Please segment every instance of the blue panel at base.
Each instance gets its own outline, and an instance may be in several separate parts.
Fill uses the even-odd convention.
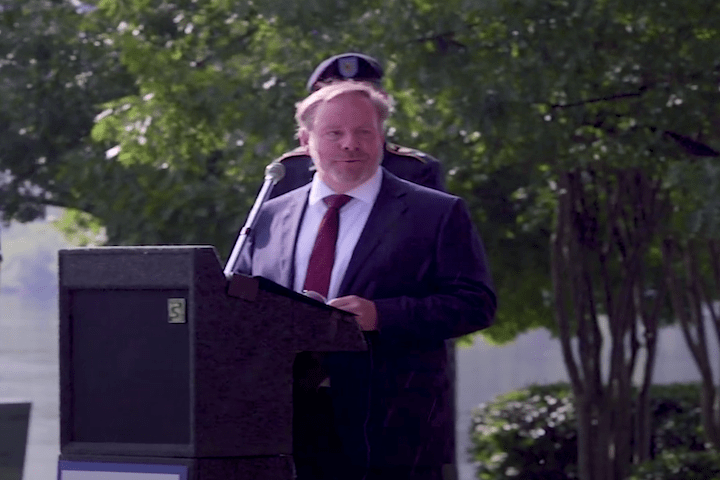
[[[59,460],[58,467],[58,480],[62,480],[62,472],[95,472],[118,473],[135,473],[158,474],[168,474],[177,475],[177,480],[188,480],[188,467],[184,465],[141,464],[117,463],[95,462],[84,462]]]

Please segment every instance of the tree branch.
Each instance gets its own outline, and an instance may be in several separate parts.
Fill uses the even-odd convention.
[[[569,197],[567,174],[560,174],[559,187],[566,192],[559,196],[557,204],[555,231],[551,240],[551,270],[555,307],[556,320],[559,328],[561,348],[575,395],[583,395],[586,390],[586,386],[580,373],[572,347],[571,341],[572,335],[569,314],[567,310],[567,290],[564,285],[569,279],[566,256],[568,226],[570,215],[568,211],[569,207]]]
[[[571,108],[590,104],[623,100],[629,98],[636,98],[642,96],[650,86],[640,86],[637,92],[632,92],[620,93],[603,97],[594,98],[583,100],[577,102],[564,104],[552,104],[549,106],[553,109],[560,109]]]

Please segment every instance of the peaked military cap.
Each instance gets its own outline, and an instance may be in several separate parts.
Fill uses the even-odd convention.
[[[306,87],[308,91],[313,91],[315,85],[319,82],[334,79],[352,79],[364,81],[369,81],[379,85],[384,73],[379,61],[369,56],[358,53],[349,52],[334,56],[327,59],[318,65],[308,80]]]

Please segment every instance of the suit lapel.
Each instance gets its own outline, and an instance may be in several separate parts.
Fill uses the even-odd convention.
[[[287,208],[283,210],[280,216],[276,231],[279,232],[279,242],[278,251],[280,255],[280,264],[281,274],[279,279],[281,284],[292,289],[294,284],[295,256],[295,251],[297,243],[297,238],[307,202],[310,186],[307,185],[288,195],[293,195],[289,200]]]
[[[384,169],[382,183],[378,195],[353,253],[338,293],[339,296],[346,295],[364,265],[368,260],[373,251],[383,242],[385,237],[384,233],[389,231],[407,207],[402,198],[405,194],[402,184],[395,176]]]

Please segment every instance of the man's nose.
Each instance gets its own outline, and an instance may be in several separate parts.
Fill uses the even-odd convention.
[[[350,150],[355,150],[359,148],[359,141],[357,136],[353,133],[348,133],[343,136],[341,145],[343,149]]]

